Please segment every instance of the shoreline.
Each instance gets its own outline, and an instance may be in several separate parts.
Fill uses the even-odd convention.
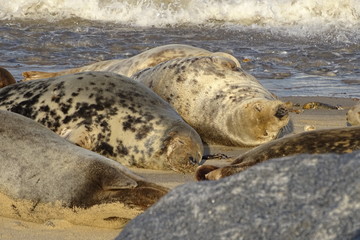
[[[48,221],[44,223],[38,223],[28,222],[21,220],[3,217],[0,217],[0,239],[6,240],[21,239],[25,238],[42,240],[49,239],[70,239],[113,239],[120,233],[121,229],[116,229],[100,228],[73,224],[63,220],[51,220],[51,225]],[[303,132],[305,126],[313,126],[316,130],[323,129],[346,127],[346,114],[349,108],[356,104],[360,100],[355,98],[325,97],[313,96],[315,97],[279,97],[285,102],[290,101],[295,105],[294,109],[296,111],[289,113],[293,123],[293,130],[292,134]],[[195,182],[194,174],[185,174],[168,171],[129,168],[134,172],[152,182],[162,185],[166,187],[173,188],[179,185],[191,182]],[[216,146],[208,146],[206,149],[206,154],[224,153],[231,158],[225,159],[207,160],[205,164],[222,166],[228,164],[236,157],[251,148],[243,148]],[[302,105],[309,102],[319,102],[335,106],[341,106],[342,110],[328,109],[315,109],[303,110]]]

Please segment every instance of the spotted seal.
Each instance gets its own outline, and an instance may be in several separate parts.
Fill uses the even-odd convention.
[[[8,85],[15,84],[16,82],[13,76],[10,72],[5,69],[1,67],[0,68],[0,88],[2,88]]]
[[[120,162],[124,165],[156,169],[170,169],[182,172],[191,172],[195,170],[195,166],[200,162],[203,150],[201,139],[194,129],[184,122],[180,116],[173,110],[171,106],[146,87],[126,77],[117,74],[105,72],[86,72],[59,77],[23,82],[0,89],[0,109],[12,111],[33,119],[74,143],[80,146]]]
[[[146,181],[117,162],[70,143],[42,125],[18,114],[6,111],[0,111],[0,130],[1,134],[0,143],[0,192],[14,199],[24,199],[33,201],[37,203],[43,203],[60,201],[64,207],[89,207],[97,204],[113,202],[121,202],[128,206],[144,209],[154,203],[161,197],[167,193],[168,189]]]
[[[299,154],[312,154],[335,153],[350,153],[357,150],[360,150],[360,127],[346,127],[348,128],[343,128],[319,130],[301,133],[275,140],[257,147],[247,152],[233,161],[230,165],[220,168],[210,165],[204,165],[199,167],[196,172],[196,179],[201,180],[215,180],[238,173],[256,164],[273,158],[277,158]]]
[[[80,72],[89,71],[105,71],[112,72],[127,76],[129,77],[137,72],[146,68],[151,67],[163,62],[176,58],[182,58],[192,56],[223,55],[235,59],[234,57],[229,54],[224,53],[220,52],[213,53],[204,49],[195,47],[189,45],[177,44],[171,44],[169,45],[159,46],[143,52],[127,59],[118,59],[102,61],[98,62],[85,66],[77,68],[69,69],[63,71],[50,73],[48,72],[30,71],[22,73],[25,81],[30,80],[46,78]]]
[[[347,116],[347,121],[350,125],[355,126],[356,126],[360,125],[360,103],[358,103],[358,104],[352,107],[347,113],[346,118]]]
[[[269,141],[276,138],[289,121],[289,116],[286,104],[280,101],[260,84],[255,78],[242,70],[238,62],[224,56],[205,56],[203,57],[194,57],[171,60],[137,73],[131,78],[146,85],[164,99],[169,102],[182,117],[188,123],[197,131],[206,143],[234,146],[255,146]]]

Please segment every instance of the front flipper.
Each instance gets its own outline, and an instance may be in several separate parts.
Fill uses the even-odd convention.
[[[70,142],[75,144],[81,147],[86,149],[91,150],[95,147],[94,138],[89,132],[84,125],[74,129],[66,128],[62,129],[59,135]]]

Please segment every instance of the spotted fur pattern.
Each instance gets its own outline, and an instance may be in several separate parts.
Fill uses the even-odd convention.
[[[195,128],[205,142],[212,144],[239,146],[255,146],[269,141],[276,138],[289,121],[288,111],[285,104],[278,100],[253,77],[242,70],[238,61],[232,57],[224,54],[200,57],[192,57],[172,60],[160,64],[152,68],[141,71],[133,76],[135,80],[143,83],[172,105],[185,121]]]
[[[127,166],[133,166],[160,169],[171,169],[181,171],[194,171],[194,165],[200,161],[202,153],[202,142],[197,133],[173,110],[171,106],[146,87],[123,76],[105,72],[85,72],[60,77],[24,82],[6,87],[0,90],[0,109],[12,111],[33,119],[80,146],[84,147],[107,157],[114,159]],[[178,154],[174,154],[179,148],[183,149]]]

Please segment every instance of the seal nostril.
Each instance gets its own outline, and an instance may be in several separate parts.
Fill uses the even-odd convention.
[[[279,107],[274,116],[280,119],[288,114],[288,112],[287,108],[281,107]]]

